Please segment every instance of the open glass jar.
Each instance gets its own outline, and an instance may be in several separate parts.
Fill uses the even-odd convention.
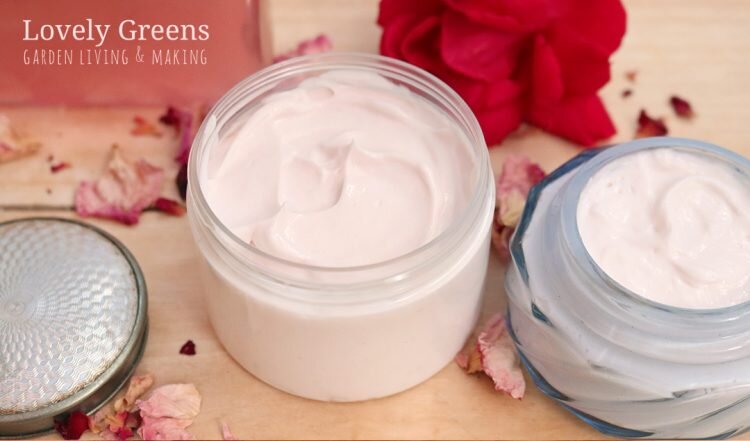
[[[631,153],[658,148],[678,149],[728,164],[742,179],[750,179],[750,161],[734,153],[706,143],[678,138],[650,138],[603,149],[584,152],[561,167],[532,189],[521,222],[511,242],[512,264],[505,275],[509,306],[509,325],[522,359],[532,378],[541,390],[583,420],[606,434],[623,437],[690,438],[725,438],[745,430],[750,424],[750,302],[717,309],[685,309],[653,302],[623,287],[601,270],[585,249],[578,227],[576,212],[582,190],[593,175],[608,163]]]
[[[487,150],[478,123],[465,103],[444,83],[418,68],[392,59],[373,55],[332,53],[302,57],[280,63],[249,77],[225,95],[208,115],[195,140],[189,164],[188,214],[193,234],[205,264],[205,297],[211,322],[227,351],[256,377],[289,393],[319,400],[346,401],[363,400],[397,393],[424,381],[446,365],[460,349],[478,317],[489,250],[489,235],[495,202],[494,185]],[[447,229],[421,248],[381,263],[342,268],[313,266],[280,259],[243,242],[221,222],[208,204],[202,186],[205,169],[213,151],[251,114],[265,97],[294,87],[306,78],[339,70],[373,72],[415,93],[449,118],[469,140],[476,165],[471,198],[463,211]]]

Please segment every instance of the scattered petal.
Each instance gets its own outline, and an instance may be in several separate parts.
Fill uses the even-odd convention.
[[[182,205],[176,201],[167,198],[159,197],[153,204],[154,208],[166,214],[173,216],[183,216],[186,212],[186,208]]]
[[[523,398],[525,391],[525,382],[520,365],[520,361],[506,326],[503,315],[499,313],[489,319],[477,339],[477,344],[481,357],[481,362],[484,372],[493,380],[496,390],[505,392],[514,398],[519,399]]]
[[[636,81],[638,72],[637,70],[629,70],[625,72],[625,77],[628,81],[632,83]]]
[[[146,135],[156,137],[161,137],[162,134],[155,125],[144,118],[140,116],[135,116],[133,119],[135,126],[131,131],[131,134],[138,136],[142,136]]]
[[[79,411],[74,411],[65,420],[55,420],[54,425],[56,431],[66,440],[78,440],[89,427],[88,419],[87,415]]]
[[[186,355],[191,356],[196,354],[196,348],[195,344],[192,340],[188,340],[180,349],[179,353],[183,355]]]
[[[122,157],[117,146],[113,146],[110,160],[104,173],[97,181],[82,181],[77,189],[75,197],[75,207],[78,214],[84,217],[96,217],[112,219],[127,225],[137,224],[142,211],[153,204],[159,196],[163,179],[163,172],[161,168],[152,165],[141,158],[133,164]]]
[[[51,172],[53,173],[57,173],[61,171],[71,167],[71,164],[67,162],[61,162],[56,164],[52,164],[50,167]]]
[[[42,145],[37,142],[32,142],[24,139],[16,133],[16,131],[12,128],[10,120],[7,116],[0,114],[0,164],[29,156],[37,152]]]
[[[192,420],[188,419],[162,418],[155,418],[144,416],[143,421],[138,431],[139,436],[144,440],[190,440],[194,439],[192,435],[188,433],[185,429],[192,424]]]
[[[668,130],[664,122],[663,118],[654,119],[647,114],[645,110],[642,109],[639,114],[638,121],[638,125],[635,137],[640,138],[658,136],[663,136],[668,134]]]
[[[690,104],[687,100],[684,99],[677,96],[672,96],[670,99],[670,103],[673,109],[678,116],[682,118],[689,119],[693,117],[694,113]]]
[[[530,161],[525,155],[509,155],[503,164],[501,173],[496,183],[496,208],[493,229],[493,244],[503,260],[508,259],[508,240],[521,217],[529,190],[536,184],[542,180],[546,175],[539,165]]]
[[[52,189],[50,188],[46,188],[46,192],[48,195],[52,194]]]
[[[200,395],[193,384],[171,384],[159,387],[152,392],[148,399],[144,400],[138,400],[135,405],[140,409],[142,417],[157,418],[192,419],[196,417],[200,411],[201,399]]]
[[[174,159],[181,164],[186,164],[188,160],[193,138],[193,113],[173,106],[169,106],[165,114],[160,117],[159,121],[163,124],[174,127],[180,139],[177,154]]]
[[[322,34],[310,39],[301,41],[295,49],[289,51],[274,57],[273,62],[275,63],[299,56],[327,52],[333,49],[333,45],[328,36],[324,34]]]
[[[481,358],[476,339],[472,339],[468,345],[456,356],[455,360],[457,364],[469,374],[473,374],[482,371]]]
[[[621,94],[623,98],[627,98],[631,96],[633,92],[632,89],[624,89]]]
[[[145,440],[152,440],[175,439],[180,440],[193,438],[185,429],[190,426],[200,410],[201,398],[197,390],[193,384],[172,384],[156,388],[147,400],[138,400],[137,404],[143,421],[137,433]]]
[[[154,379],[152,375],[148,374],[142,375],[135,375],[131,377],[126,392],[120,397],[114,401],[114,411],[119,413],[124,411],[129,412],[133,411],[136,401],[154,384]]]
[[[222,439],[225,440],[231,441],[238,440],[238,438],[234,435],[229,426],[227,423],[222,421],[221,424],[221,429]]]

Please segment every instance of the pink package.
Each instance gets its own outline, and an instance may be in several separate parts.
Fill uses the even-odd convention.
[[[112,0],[1,0],[0,5],[0,89],[0,104],[145,105],[212,103],[238,81],[264,66],[269,61],[268,40],[265,36],[265,23],[262,0]]]

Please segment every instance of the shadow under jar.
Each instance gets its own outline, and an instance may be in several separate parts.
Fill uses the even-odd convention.
[[[597,172],[610,163],[631,154],[662,148],[688,153],[726,166],[727,173],[744,182],[750,182],[750,161],[734,153],[704,142],[666,137],[635,141],[609,148],[586,151],[565,164],[532,189],[520,224],[511,241],[512,263],[505,276],[509,307],[509,327],[522,359],[534,382],[543,392],[584,421],[605,434],[622,437],[685,438],[726,438],[745,430],[750,424],[750,303],[746,301],[730,306],[705,309],[678,307],[656,302],[629,290],[605,272],[589,253],[582,238],[577,211],[583,190]],[[638,277],[647,278],[651,275],[645,272]]]
[[[464,102],[445,84],[419,68],[388,58],[365,54],[331,53],[301,57],[280,63],[251,76],[227,93],[207,116],[195,140],[189,163],[188,216],[204,265],[204,295],[212,325],[227,351],[258,379],[292,394],[319,400],[350,401],[370,399],[393,394],[419,384],[443,368],[461,348],[478,318],[489,251],[489,235],[495,202],[494,185],[488,154],[478,123]],[[369,75],[373,73],[406,91],[446,119],[465,140],[475,170],[465,176],[468,201],[447,227],[428,242],[404,254],[387,260],[353,266],[323,266],[280,257],[250,244],[230,229],[212,207],[207,195],[207,168],[225,141],[232,138],[269,98],[273,99],[312,78],[343,71]],[[431,147],[436,155],[443,146],[438,144]],[[315,92],[324,98],[329,92]]]

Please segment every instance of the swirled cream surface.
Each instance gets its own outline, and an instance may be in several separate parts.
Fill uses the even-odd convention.
[[[377,74],[357,71],[333,71],[304,80],[291,89],[273,93],[245,115],[236,131],[213,149],[202,176],[202,183],[208,203],[220,220],[238,237],[260,250],[279,258],[317,266],[344,267],[376,263],[403,255],[424,245],[447,228],[466,207],[476,180],[477,169],[468,139],[448,117],[427,100]]]
[[[692,309],[707,309],[731,306],[750,299],[750,180],[722,162],[693,153],[667,148],[640,151],[623,157],[606,165],[593,176],[582,191],[577,210],[577,223],[586,249],[600,268],[616,281],[636,294],[663,304]]]

